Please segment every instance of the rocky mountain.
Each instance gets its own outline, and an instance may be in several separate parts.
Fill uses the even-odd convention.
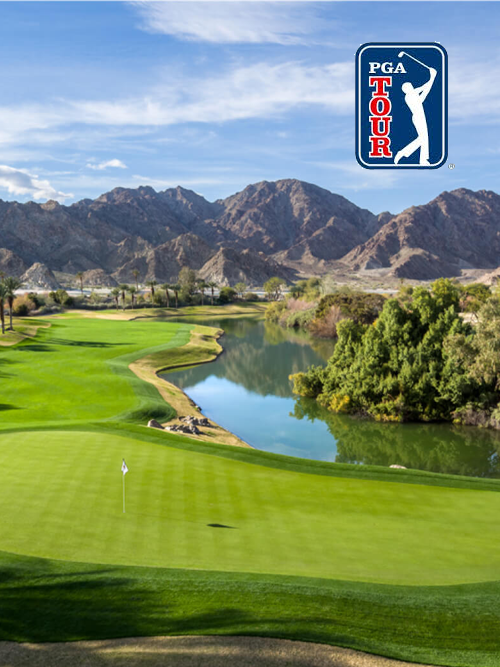
[[[368,269],[390,269],[393,274],[403,278],[428,279],[444,276],[458,276],[463,269],[480,268],[494,268],[500,265],[500,196],[493,192],[482,190],[475,192],[463,188],[443,193],[427,204],[410,208],[391,218],[368,240],[349,252],[342,260],[353,270]]]
[[[24,286],[28,289],[41,289],[56,290],[60,288],[60,286],[52,271],[43,264],[39,263],[35,263],[21,276]]]
[[[296,277],[295,271],[283,265],[278,264],[267,258],[263,253],[248,249],[241,252],[231,248],[221,248],[201,269],[197,274],[202,278],[216,282],[219,286],[233,286],[240,281],[250,286],[261,285],[271,277],[276,276],[284,279],[288,282],[292,282]]]
[[[43,204],[0,201],[0,271],[19,276],[37,261],[49,269],[71,275],[83,270],[91,285],[133,282],[136,269],[142,281],[154,278],[160,282],[174,282],[181,267],[187,265],[199,272],[200,276],[226,285],[242,280],[252,287],[261,285],[273,274],[292,280],[302,275],[323,274],[339,268],[346,272],[372,272],[417,279],[459,275],[462,270],[471,268],[490,270],[500,266],[500,196],[492,192],[461,189],[443,193],[427,204],[410,208],[396,215],[386,212],[377,216],[342,197],[317,186],[291,179],[253,184],[223,200],[209,202],[195,192],[179,187],[159,192],[146,186],[135,189],[117,188],[93,200],[85,199],[67,207],[52,201]]]

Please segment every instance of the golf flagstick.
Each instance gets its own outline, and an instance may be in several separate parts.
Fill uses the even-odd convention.
[[[125,476],[128,471],[128,468],[126,464],[124,458],[122,464],[121,468],[122,472],[123,488],[123,513],[127,512],[126,511],[125,498]]]

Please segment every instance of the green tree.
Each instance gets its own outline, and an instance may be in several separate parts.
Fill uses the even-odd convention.
[[[175,308],[178,309],[178,300],[179,294],[181,287],[179,283],[171,284],[171,288],[174,293],[175,303]]]
[[[214,281],[209,281],[207,284],[211,291],[211,304],[213,307],[214,303],[214,294],[215,288],[216,290],[218,286],[216,282]]]
[[[161,285],[161,290],[162,288],[165,292],[166,300],[167,304],[167,308],[171,307],[170,306],[170,299],[169,290],[171,289],[171,285],[169,283],[165,283]]]
[[[151,279],[151,280],[146,281],[146,285],[150,288],[151,295],[151,299],[152,303],[154,301],[155,293],[155,287],[156,287],[158,283],[155,279]]]
[[[134,286],[129,286],[128,289],[128,291],[131,296],[131,301],[132,309],[134,309],[135,305],[135,299],[137,291],[137,288]]]
[[[2,279],[0,282],[0,319],[2,334],[5,334],[5,302],[7,298],[8,291]]]
[[[121,292],[120,293],[120,288],[116,287],[111,290],[110,295],[114,300],[117,308],[119,307],[119,299]]]
[[[118,287],[119,290],[122,298],[122,308],[124,311],[126,304],[126,293],[130,287],[126,284],[120,284]]]
[[[469,337],[473,329],[459,317],[459,289],[450,281],[441,279],[432,284],[431,289],[419,287],[415,289],[411,302],[402,304],[398,298],[387,300],[377,320],[372,325],[346,318],[337,324],[338,341],[324,373],[318,377],[317,369],[311,369],[304,378],[297,378],[296,388],[299,392],[304,387],[315,392],[321,404],[335,412],[353,412],[364,413],[382,421],[431,420],[451,420],[455,410],[472,398],[475,386],[464,364],[456,362],[458,357],[449,343],[457,337]]]
[[[273,277],[264,284],[264,290],[269,300],[275,301],[279,301],[283,296],[283,289],[286,285],[286,281],[281,278],[277,277]]]
[[[204,303],[204,300],[205,292],[209,287],[208,283],[203,279],[197,279],[196,283],[197,287],[200,292],[201,296],[201,304],[203,307]]]
[[[247,285],[243,282],[239,282],[235,285],[235,289],[239,298],[242,299],[245,292],[247,288]]]
[[[139,270],[137,269],[135,269],[131,272],[134,278],[137,292],[139,291],[138,278],[140,274]]]
[[[15,292],[22,287],[22,282],[20,279],[13,277],[6,277],[3,281],[6,293],[6,298],[9,308],[9,315],[10,323],[9,330],[13,331],[13,304],[15,297]]]
[[[460,305],[462,312],[472,314],[477,321],[478,318],[478,314],[481,308],[491,296],[491,290],[487,285],[480,283],[472,283],[461,287],[460,301]]]
[[[219,294],[219,301],[224,304],[229,303],[234,301],[237,295],[236,291],[234,288],[226,286],[221,288]]]
[[[80,284],[81,293],[83,296],[83,276],[85,275],[81,271],[76,274],[76,278],[79,280]]]

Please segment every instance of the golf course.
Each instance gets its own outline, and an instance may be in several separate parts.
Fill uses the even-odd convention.
[[[213,361],[221,351],[220,331],[188,321],[208,309],[194,308],[177,311],[76,312],[13,323],[20,333],[4,339],[0,352],[0,642],[61,642],[136,637],[195,635],[244,635],[330,644],[411,662],[462,667],[497,667],[500,663],[500,480],[298,459],[253,449],[214,424],[199,438],[147,427],[152,418],[163,424],[196,409],[182,392],[158,377],[159,370]],[[220,306],[226,316],[262,316],[261,306]],[[122,459],[130,470],[125,476],[126,508],[123,512]]]

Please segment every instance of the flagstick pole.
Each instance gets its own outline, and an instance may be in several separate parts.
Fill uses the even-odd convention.
[[[123,513],[125,513],[125,474],[122,474],[123,482]]]

